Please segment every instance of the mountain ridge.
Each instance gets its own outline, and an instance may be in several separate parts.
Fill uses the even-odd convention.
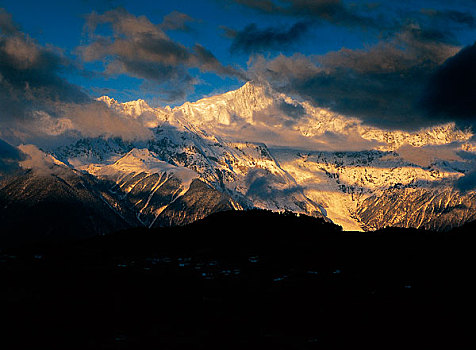
[[[471,130],[460,130],[452,123],[412,132],[380,129],[364,125],[359,120],[343,116],[275,92],[268,87],[249,82],[239,89],[175,107],[155,108],[140,100],[122,103],[105,96],[98,98],[123,118],[131,118],[141,121],[153,134],[152,139],[140,141],[125,141],[119,138],[83,138],[62,146],[43,150],[68,167],[92,177],[103,183],[109,196],[127,208],[125,215],[134,216],[140,225],[181,225],[203,217],[217,210],[261,208],[276,211],[288,211],[320,217],[343,226],[347,230],[373,230],[389,225],[444,230],[474,219],[474,192],[464,193],[457,190],[456,183],[472,169],[472,163],[462,156],[462,151],[471,154],[473,147]],[[200,198],[218,198],[208,208]],[[404,220],[411,212],[420,213],[417,220]],[[393,215],[384,214],[391,208],[399,208]],[[278,144],[289,142],[285,149]],[[420,204],[420,198],[426,198],[426,203]],[[193,182],[193,191],[188,193]]]

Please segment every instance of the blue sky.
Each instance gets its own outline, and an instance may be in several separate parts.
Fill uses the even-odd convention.
[[[153,105],[175,105],[239,87],[248,79],[269,81],[274,87],[345,114],[354,114],[370,124],[380,123],[392,127],[408,122],[409,128],[424,125],[428,118],[419,106],[430,103],[432,108],[435,92],[426,91],[434,73],[450,58],[464,48],[473,45],[476,35],[475,0],[442,1],[434,0],[369,1],[319,0],[253,0],[147,1],[143,0],[19,1],[2,0],[0,5],[18,27],[20,34],[31,39],[44,50],[54,51],[64,59],[52,74],[79,88],[92,98],[105,94],[122,101],[143,98]],[[143,24],[155,26],[149,40],[140,39],[138,45],[135,30]],[[128,22],[133,24],[126,30],[116,27]],[[388,96],[396,96],[395,103],[386,104]],[[408,101],[410,95],[420,95],[418,101]],[[348,94],[354,88],[358,96]],[[88,33],[87,24],[95,26]],[[415,91],[409,91],[406,86],[415,87]],[[176,50],[170,56],[167,49]],[[405,110],[402,105],[412,105]],[[466,116],[456,116],[464,121]]]

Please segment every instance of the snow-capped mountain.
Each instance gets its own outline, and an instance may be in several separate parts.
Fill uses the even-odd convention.
[[[364,125],[357,119],[349,118],[275,92],[268,87],[249,82],[239,89],[173,108],[153,108],[140,101],[121,104],[114,101],[114,109],[137,119],[137,114],[131,113],[131,105],[138,106],[147,113],[155,113],[157,122],[156,137],[145,146],[159,159],[168,163],[188,168],[196,172],[199,178],[217,190],[226,192],[244,208],[253,207],[321,214],[348,229],[360,230],[375,229],[389,225],[443,229],[474,219],[474,210],[472,204],[472,194],[464,194],[455,189],[455,183],[473,166],[456,155],[459,151],[474,152],[470,130],[460,130],[452,123],[412,132],[380,129]],[[399,210],[387,211],[390,206]],[[263,139],[272,149],[261,143]],[[425,204],[419,205],[422,197]],[[387,201],[392,204],[379,205]]]
[[[268,87],[249,82],[239,89],[175,107],[155,108],[143,100],[121,103],[105,96],[98,99],[124,118],[135,118],[152,131],[153,137],[146,141],[126,141],[110,138],[78,139],[73,144],[46,150],[73,171],[93,179],[107,190],[102,194],[116,214],[140,225],[153,226],[185,224],[217,211],[232,209],[263,208],[278,211],[288,210],[326,218],[350,230],[368,230],[389,226],[420,227],[446,229],[475,219],[475,193],[461,193],[454,184],[474,167],[467,158],[462,158],[459,152],[475,152],[470,130],[459,130],[453,123],[413,132],[380,129],[362,124],[358,119],[345,117],[274,91]]]
[[[466,202],[469,197],[454,190],[454,183],[472,167],[454,155],[450,162],[438,161],[441,150],[432,148],[450,145],[457,150],[470,151],[472,132],[458,129],[453,123],[413,132],[384,130],[364,125],[357,119],[349,118],[275,92],[268,87],[248,82],[240,89],[171,108],[152,108],[143,100],[121,103],[106,97],[99,98],[116,111],[132,118],[143,118],[145,125],[153,125],[154,139],[142,144],[125,144],[115,140],[82,140],[75,145],[55,151],[58,158],[94,175],[111,179],[120,185],[125,173],[170,173],[170,166],[193,171],[198,179],[215,190],[230,196],[236,208],[260,207],[275,210],[288,210],[326,217],[348,229],[373,229],[389,225],[440,228],[454,225],[455,219],[436,220],[438,210],[426,210],[425,219],[411,221],[400,219],[409,213],[395,213],[391,220],[379,210],[385,210],[376,205],[376,198],[396,198],[388,192],[400,190],[409,194],[398,197],[407,203],[417,200],[418,195],[406,189],[417,188],[435,198],[439,198],[439,191],[450,191],[455,201]],[[167,165],[159,170],[148,161],[137,169],[120,169],[120,157],[137,158],[139,153]],[[471,220],[472,209],[468,209],[461,221]],[[442,204],[445,209],[451,211],[450,205]],[[149,210],[161,211],[161,207]]]

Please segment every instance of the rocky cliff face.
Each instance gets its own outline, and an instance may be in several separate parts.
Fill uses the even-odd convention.
[[[446,231],[458,226],[462,223],[468,222],[476,220],[476,196],[474,193],[468,194],[462,194],[447,188],[440,189],[410,188],[392,188],[366,198],[358,207],[356,213],[365,230],[374,230],[386,227],[405,227],[424,228],[429,230]]]

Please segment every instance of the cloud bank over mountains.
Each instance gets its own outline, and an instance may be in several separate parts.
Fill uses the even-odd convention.
[[[413,130],[452,119],[448,114],[446,118],[437,118],[438,114],[430,113],[432,96],[425,97],[428,101],[422,104],[422,99],[428,94],[427,90],[433,86],[430,82],[442,67],[451,63],[444,63],[458,52],[460,47],[434,39],[427,33],[416,25],[405,28],[387,41],[380,42],[366,49],[349,50],[344,48],[338,51],[311,57],[295,54],[291,56],[280,55],[270,60],[261,55],[257,55],[251,61],[249,72],[256,80],[268,82],[279,91],[300,96],[313,102],[318,106],[329,108],[341,114],[356,117],[371,125],[387,128]],[[451,105],[453,102],[448,95],[447,103]],[[440,85],[446,83],[441,80]]]
[[[152,132],[137,119],[126,119],[95,100],[85,89],[66,78],[75,75],[102,77],[107,81],[123,76],[139,79],[142,90],[156,93],[156,101],[175,103],[186,100],[203,81],[202,76],[208,75],[241,83],[250,80],[268,85],[276,90],[345,116],[361,119],[365,124],[388,129],[414,130],[446,122],[455,122],[462,128],[474,126],[476,113],[476,53],[475,44],[464,46],[458,41],[458,32],[476,29],[476,22],[470,1],[459,1],[451,6],[439,1],[425,1],[413,8],[404,2],[392,6],[386,3],[358,4],[337,0],[258,0],[228,0],[217,2],[224,6],[257,14],[240,28],[226,22],[216,29],[216,36],[227,36],[230,56],[247,56],[247,64],[238,61],[225,63],[208,47],[198,41],[183,43],[176,34],[190,35],[201,20],[176,10],[164,15],[161,22],[123,8],[116,8],[100,12],[90,12],[84,16],[83,39],[71,53],[50,44],[41,44],[23,30],[6,10],[0,10],[0,107],[2,112],[0,137],[17,144],[50,137],[58,138],[79,135],[87,137],[119,137],[125,140],[147,140]],[[315,30],[323,27],[362,32],[373,39],[362,45],[315,54],[300,54],[300,45],[319,47],[320,42]],[[280,128],[291,128],[304,114],[284,104]],[[276,123],[265,116],[256,115],[264,122]],[[263,18],[277,22],[270,26]]]

